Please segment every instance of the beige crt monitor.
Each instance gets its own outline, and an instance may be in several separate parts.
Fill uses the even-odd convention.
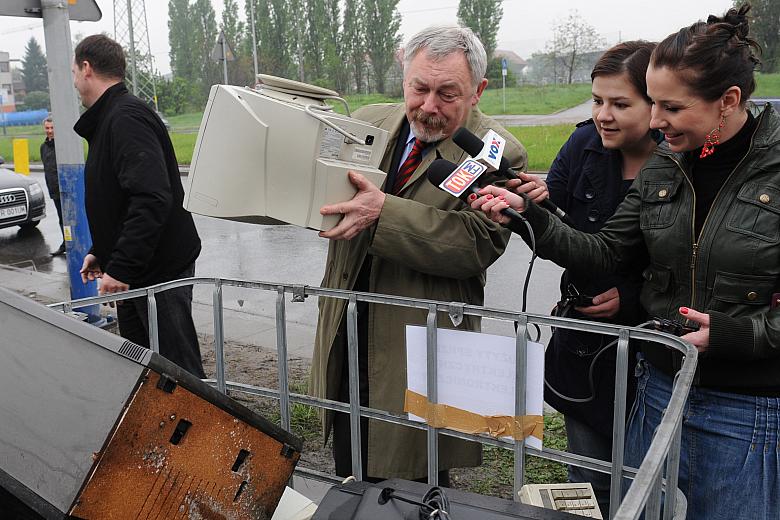
[[[226,85],[212,86],[199,131],[189,175],[189,183],[183,206],[192,213],[262,224],[287,223],[319,230],[328,230],[338,223],[340,215],[322,216],[319,212],[321,206],[350,200],[357,191],[348,180],[347,171],[352,170],[362,174],[379,187],[384,181],[385,173],[378,169],[388,141],[388,133],[361,121],[335,113],[324,101],[329,98],[340,99],[334,91],[272,76],[258,75],[262,83],[255,89]]]

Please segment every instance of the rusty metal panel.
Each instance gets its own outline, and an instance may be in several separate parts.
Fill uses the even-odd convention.
[[[103,450],[94,455],[96,461],[92,473],[70,511],[74,517],[86,519],[210,519],[217,520],[270,519],[297,462],[300,453],[178,385],[169,393],[158,387],[159,373],[148,371]]]

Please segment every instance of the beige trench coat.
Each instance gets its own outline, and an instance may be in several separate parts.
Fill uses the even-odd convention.
[[[426,169],[437,156],[458,164],[468,156],[448,138],[426,154],[419,166],[398,196],[388,195],[377,222],[350,241],[331,241],[322,287],[352,290],[367,253],[373,256],[369,281],[369,292],[417,298],[482,305],[485,270],[504,252],[510,233],[430,183],[425,176]],[[368,314],[368,367],[370,407],[402,414],[406,387],[405,325],[426,325],[426,310],[372,304]],[[426,437],[423,431],[371,420],[368,433],[368,474],[376,477],[416,479],[427,475]],[[336,335],[346,310],[345,300],[321,298],[311,377],[311,391],[317,397],[337,400],[343,356],[346,352],[346,339]],[[388,172],[405,113],[402,104],[365,106],[355,113],[356,117],[390,132],[390,140],[380,168]],[[440,445],[440,469],[480,465],[482,448],[475,444],[442,435]],[[475,108],[470,113],[465,126],[480,137],[489,129],[497,130],[508,140],[504,154],[515,168],[526,169],[527,153],[514,137]],[[466,316],[459,328],[479,331],[479,319]],[[331,430],[333,411],[325,414],[323,424],[325,435]],[[439,327],[453,327],[446,313],[438,317]]]

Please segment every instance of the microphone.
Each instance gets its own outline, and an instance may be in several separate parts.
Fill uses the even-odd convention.
[[[474,159],[469,159],[458,165],[444,159],[435,159],[429,167],[426,173],[428,180],[439,188],[458,198],[463,202],[468,205],[479,197],[479,188],[475,182],[488,168]],[[525,222],[525,217],[512,208],[505,208],[500,212],[512,220],[507,227],[515,231],[513,224]]]
[[[457,145],[472,157],[478,158],[485,154],[486,143],[466,128],[461,126],[452,136],[453,142]],[[507,159],[499,154],[500,159],[500,163],[495,173],[508,179],[515,179],[519,178],[518,174],[512,169]],[[550,200],[547,198],[540,203],[541,206],[557,216],[564,222],[571,225],[572,223],[567,214]],[[501,146],[501,152],[503,152],[503,146]],[[490,135],[491,130],[487,135]]]

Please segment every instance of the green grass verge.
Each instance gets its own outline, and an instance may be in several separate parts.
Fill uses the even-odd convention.
[[[321,437],[321,421],[318,412],[316,408],[298,403],[292,403],[290,407],[290,425],[292,433],[306,440],[317,439]],[[307,394],[308,389],[308,385],[307,381],[292,381],[289,385],[289,389],[291,393]],[[281,417],[277,404],[269,414],[268,419],[277,424],[281,424]]]
[[[170,123],[172,131],[187,129],[197,129],[200,125],[202,118],[202,112],[194,112],[171,116],[166,116],[166,118]]]
[[[546,127],[512,127],[508,129],[525,145],[529,155],[529,170],[536,171],[546,171],[562,145],[573,130],[573,125],[557,125]],[[197,134],[193,132],[184,133],[172,132],[170,135],[179,164],[191,164]],[[12,137],[0,137],[0,155],[9,163],[13,162]],[[31,162],[40,162],[39,146],[43,139],[42,135],[29,137],[29,153]],[[85,154],[87,148],[85,143]]]
[[[511,127],[507,128],[526,148],[528,155],[528,171],[547,171],[550,167],[558,152],[575,128],[574,124],[563,124],[561,125],[545,126]]]
[[[504,96],[502,88],[485,90],[479,105],[480,109],[486,114],[491,115],[509,114],[516,115],[530,114],[530,115],[555,113],[578,105],[591,98],[591,84],[580,84],[549,86],[527,86],[506,88],[506,105],[504,109]]]
[[[573,125],[557,125],[555,126],[523,127],[512,127],[508,129],[519,139],[527,149],[529,156],[529,170],[536,171],[546,171],[562,145],[573,130]],[[193,132],[180,133],[173,131],[170,135],[179,164],[191,164],[197,134]],[[31,162],[40,162],[39,146],[43,139],[43,134],[29,136],[29,153]],[[9,163],[13,162],[12,141],[13,137],[9,135],[8,137],[0,137],[0,155]],[[86,153],[86,142],[84,148]]]
[[[40,145],[44,139],[42,132],[40,136],[25,136],[28,140],[28,144],[29,162],[34,163],[41,163],[40,152]],[[7,163],[14,163],[13,144],[13,140],[14,138],[9,135],[8,137],[0,137],[0,156],[2,156]],[[87,149],[87,145],[84,141],[84,153],[86,158]]]
[[[192,157],[197,137],[197,133],[181,133],[171,132],[170,135],[179,164],[190,164],[192,160]]]
[[[757,86],[756,90],[753,94],[753,97],[760,98],[776,98],[780,97],[780,73],[775,73],[773,74],[756,74],[756,82]]]

